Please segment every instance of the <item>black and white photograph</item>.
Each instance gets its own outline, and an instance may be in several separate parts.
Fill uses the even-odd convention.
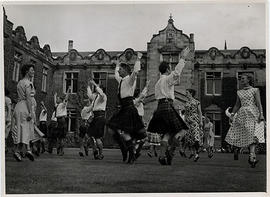
[[[1,109],[5,109],[5,117],[1,123],[2,166],[1,192],[3,196],[40,194],[53,195],[105,195],[164,196],[207,195],[207,194],[247,196],[267,196],[267,190],[267,96],[266,91],[269,38],[269,16],[268,2],[261,0],[235,2],[231,1],[109,1],[100,2],[88,1],[81,2],[71,1],[38,1],[2,2],[2,44]]]

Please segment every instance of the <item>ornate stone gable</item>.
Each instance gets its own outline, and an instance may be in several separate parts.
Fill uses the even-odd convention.
[[[102,63],[109,63],[111,59],[111,58],[108,54],[104,49],[98,49],[93,55],[89,57],[89,59],[91,62]]]
[[[16,41],[20,43],[26,43],[27,41],[24,28],[22,26],[18,26],[13,33]]]

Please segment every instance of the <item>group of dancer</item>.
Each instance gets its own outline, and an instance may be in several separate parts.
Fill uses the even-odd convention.
[[[195,162],[199,160],[199,154],[204,141],[207,145],[207,151],[210,159],[213,155],[213,142],[214,138],[213,125],[207,116],[203,117],[201,109],[200,102],[194,98],[196,92],[192,89],[186,89],[187,100],[184,110],[184,116],[175,109],[174,104],[174,86],[178,84],[182,71],[185,66],[191,50],[187,47],[179,54],[179,61],[173,71],[168,63],[162,62],[159,66],[160,77],[155,86],[155,98],[158,104],[147,127],[143,120],[144,113],[143,106],[143,101],[147,94],[149,83],[149,80],[141,93],[135,91],[138,74],[141,68],[140,61],[142,54],[138,53],[133,71],[128,64],[116,60],[115,78],[119,84],[118,89],[118,96],[120,107],[107,121],[105,118],[105,113],[107,101],[107,97],[103,88],[96,84],[94,80],[89,79],[87,85],[87,94],[88,98],[85,101],[85,105],[81,111],[81,123],[79,130],[80,156],[88,155],[88,149],[89,141],[93,149],[94,158],[100,160],[104,158],[102,137],[103,139],[105,124],[113,133],[113,137],[119,146],[122,156],[123,162],[133,164],[141,154],[142,148],[147,139],[150,143],[150,150],[147,154],[152,157],[152,151],[158,158],[160,165],[171,165],[177,147],[180,147],[180,154],[185,156],[185,149],[189,148],[191,152],[190,158],[193,158]],[[68,99],[71,90],[69,87],[66,95],[62,96],[54,95],[54,110],[48,129],[46,124],[47,118],[47,110],[43,102],[41,104],[42,109],[38,122],[35,115],[37,105],[34,98],[35,90],[33,83],[34,72],[34,65],[26,64],[22,68],[23,79],[17,84],[18,101],[11,116],[10,111],[7,107],[6,122],[6,129],[11,128],[14,145],[14,156],[17,161],[22,161],[22,157],[26,156],[32,161],[34,161],[33,150],[36,151],[34,147],[41,147],[41,152],[45,152],[44,143],[44,136],[48,141],[48,152],[52,153],[54,141],[56,141],[57,147],[57,152],[61,157],[64,153],[64,142],[67,132],[66,123]],[[249,77],[244,74],[241,79],[244,88],[237,92],[237,101],[230,116],[232,124],[225,141],[231,144],[238,148],[245,146],[250,146],[250,155],[249,162],[253,168],[258,161],[256,160],[255,149],[256,144],[261,141],[260,137],[255,136],[255,123],[264,120],[260,98],[258,89],[251,87]],[[156,153],[155,145],[160,145],[160,154]]]

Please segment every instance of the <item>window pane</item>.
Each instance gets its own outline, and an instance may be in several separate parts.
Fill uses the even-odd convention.
[[[221,94],[221,80],[219,79],[220,80],[215,80],[215,94]]]
[[[66,73],[66,77],[67,79],[71,79],[71,73]]]
[[[214,120],[221,120],[221,114],[219,113],[215,113],[214,116]]]
[[[70,79],[66,79],[66,93],[69,87],[70,85],[71,87],[71,80]]]
[[[214,78],[219,79],[221,78],[221,72],[214,72]]]
[[[100,77],[100,73],[96,72],[93,73],[94,78],[99,78]]]
[[[207,72],[206,74],[206,78],[209,79],[213,79],[213,72]]]
[[[217,121],[217,119],[214,123],[215,129],[215,135],[217,136],[221,136],[221,128],[220,130],[221,121]]]
[[[73,78],[78,79],[78,73],[73,73]]]
[[[78,84],[78,80],[77,79],[73,79],[73,88],[72,92],[75,93],[77,93],[77,90],[78,86],[77,88]]]
[[[106,79],[107,77],[107,73],[103,72],[104,73],[100,73],[100,79]]]
[[[179,54],[173,54],[172,57],[172,62],[178,63],[179,58],[178,55]]]
[[[163,57],[163,61],[165,62],[169,62],[170,60],[170,55],[166,54],[164,54]]]
[[[208,80],[206,81],[207,87],[207,94],[213,94],[213,80]]]

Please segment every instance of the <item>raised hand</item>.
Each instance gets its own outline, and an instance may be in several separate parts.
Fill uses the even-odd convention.
[[[137,52],[137,58],[140,59],[141,59],[143,54],[139,52]]]
[[[189,47],[187,47],[185,48],[181,51],[180,57],[182,58],[185,58],[189,55],[190,51],[191,51]]]

